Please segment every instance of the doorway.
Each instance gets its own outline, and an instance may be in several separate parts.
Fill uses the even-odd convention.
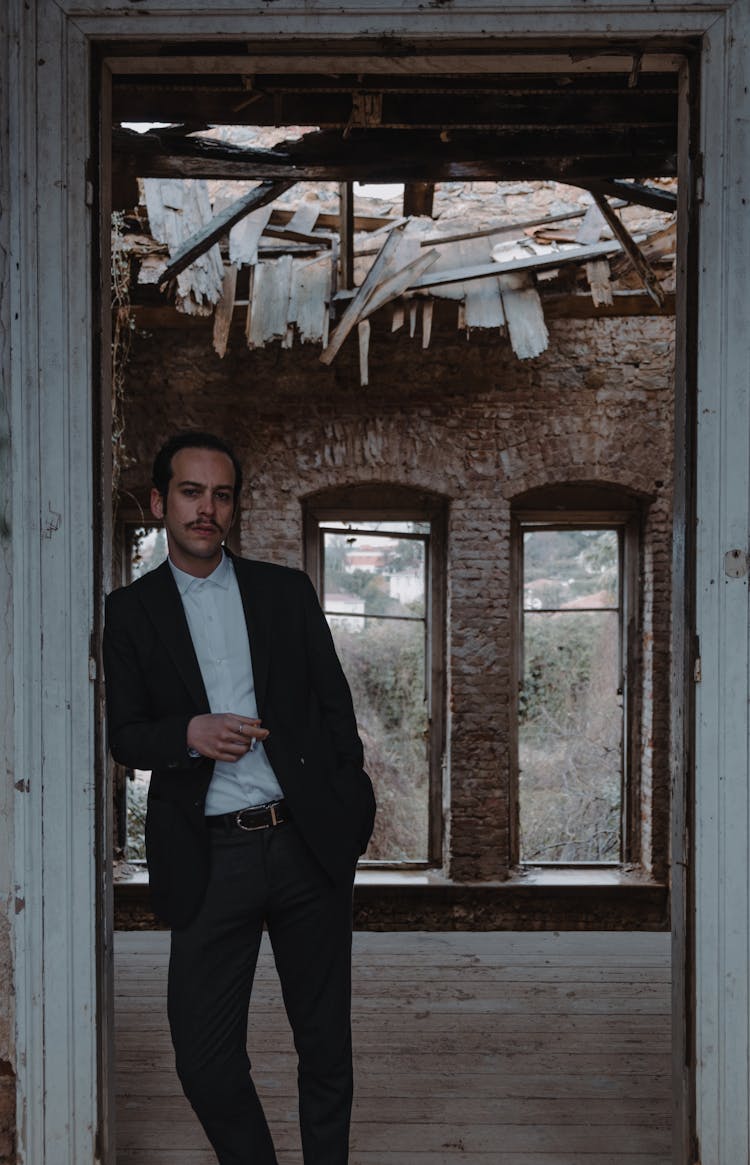
[[[377,114],[373,112],[378,105],[378,101],[374,99],[377,89],[378,80],[382,80],[381,74],[377,72],[377,65],[372,65],[375,71],[370,75],[365,75],[365,82],[360,82],[361,91],[367,93],[368,101],[359,98],[354,102],[354,94],[347,91],[347,98],[352,97],[352,109],[347,116],[352,118],[352,112],[356,106],[360,112],[356,115],[365,120],[362,124],[355,128],[373,130],[377,133],[382,133],[383,109],[383,100],[380,104],[380,126],[368,125],[366,119],[376,117]],[[467,98],[466,105],[474,107],[476,99],[476,90],[482,86],[487,87],[487,76],[497,76],[492,73],[485,75],[481,72],[481,68],[489,68],[486,61],[482,61],[480,54],[475,54],[473,64],[480,66],[477,70],[482,82],[477,82],[476,73],[468,71],[466,61],[462,61],[461,68],[467,71],[460,74],[460,85],[454,87],[458,90],[461,85],[470,91],[459,96]],[[535,171],[535,167],[543,163],[539,155],[530,156],[529,140],[519,136],[517,143],[518,150],[516,155],[508,162],[509,168],[504,174],[528,175]],[[188,73],[175,72],[179,69],[185,69],[187,56],[181,52],[181,57],[173,56],[168,50],[157,62],[151,61],[149,67],[153,66],[153,69],[157,76],[164,67],[164,61],[168,62],[169,75],[173,81],[176,77],[180,83],[184,82],[185,75],[193,78],[200,77],[199,69],[205,68],[205,62],[193,61],[196,66],[196,71],[189,70]],[[412,148],[412,153],[419,159],[419,170],[407,170],[405,176],[414,178],[413,184],[420,182],[425,183],[427,178],[431,176],[428,171],[430,166],[438,164],[430,160],[430,152],[437,143],[432,138],[429,142],[430,149],[425,149],[423,144],[423,153],[419,154],[418,150]],[[659,131],[658,126],[653,132],[649,140],[649,148],[654,152],[647,155],[649,164],[654,164],[658,167],[664,167],[668,151],[665,146],[664,139],[659,139]],[[652,63],[646,58],[645,67],[647,72],[651,65],[655,65],[655,69],[665,68],[667,77],[671,79],[675,101],[678,99],[679,87],[678,77],[682,62],[676,57],[671,57],[667,66],[661,61]],[[213,100],[218,101],[227,94],[216,96],[214,91],[221,88],[217,83],[217,74],[222,77],[222,73],[218,73],[218,68],[227,69],[230,63],[233,69],[236,63],[228,60],[228,53],[226,58],[222,57],[221,61],[218,66],[215,62],[212,66],[213,71],[210,76],[210,81],[207,85],[205,98],[208,104]],[[147,117],[147,113],[155,114],[156,104],[148,106],[148,101],[142,96],[143,92],[154,89],[153,77],[149,77],[147,83],[140,86],[141,92],[140,100],[144,100],[147,104],[140,105],[134,102],[133,106],[129,106],[136,115],[131,119],[128,113],[128,120],[151,120],[151,117]],[[464,165],[487,164],[486,159],[482,157],[482,142],[460,140],[460,148],[469,151],[464,157]],[[607,142],[599,142],[599,147],[605,152],[597,158],[596,164],[600,165],[606,162],[613,168],[615,153],[608,153],[608,150],[614,151],[619,145],[622,149],[622,139],[616,143],[613,136],[613,141]],[[383,165],[381,161],[376,162],[375,173],[377,177],[394,177],[394,171],[388,168],[394,165],[401,168],[398,172],[404,177],[404,159],[398,156],[394,162],[394,156],[390,155],[387,170],[378,170],[376,165]],[[136,65],[131,57],[127,68],[132,71],[123,74],[117,70],[121,67],[115,64],[113,71],[114,83],[113,94],[116,88],[116,78],[124,76],[136,78],[140,76],[139,71],[145,63],[139,60]],[[552,77],[557,85],[557,93],[565,90],[565,86],[560,85],[560,78],[567,78],[567,73],[563,70],[558,73],[539,73],[543,81],[539,83],[539,87],[549,87],[552,83],[549,77]],[[271,93],[268,100],[276,104],[270,107],[277,111],[278,103],[288,100],[291,111],[295,106],[292,101],[299,98],[298,94],[289,93]],[[183,133],[183,140],[181,144],[172,139],[168,144],[167,154],[171,157],[184,156],[183,152],[185,144],[185,136]],[[457,93],[451,92],[447,94],[455,111],[455,118],[460,123],[456,133],[461,134],[461,117],[470,118],[470,114],[466,112],[462,113],[455,100]],[[341,168],[344,164],[340,156],[327,164],[333,169],[327,170],[328,174],[338,178],[342,176]],[[278,62],[271,61],[267,58],[256,58],[252,63],[254,69],[261,71],[263,62],[266,63],[267,69],[272,65],[278,68]],[[258,92],[255,85],[255,91],[251,93],[249,89],[244,90],[250,92],[250,96],[254,101],[256,113],[260,113],[259,107],[263,101],[268,99]],[[310,68],[310,57],[300,56],[300,62],[296,67],[300,72],[300,76],[305,76],[301,70]],[[545,139],[543,147],[537,147],[549,164],[550,158],[549,142]],[[125,168],[115,173],[116,181],[125,183],[129,180]],[[629,57],[627,76],[628,82],[634,74],[635,66],[635,58]],[[573,143],[570,139],[558,144],[558,148],[564,143],[569,150],[580,149],[580,142]],[[487,175],[493,173],[493,165],[489,164],[489,169],[471,172],[483,172],[484,178],[477,178],[476,181],[489,181]],[[158,99],[158,108],[164,111],[164,115],[176,111],[167,111],[161,103],[165,100],[165,94],[161,93]],[[611,181],[611,170],[608,170],[609,178],[604,177],[598,170],[596,176],[596,182],[604,182]],[[132,148],[138,151],[142,162],[146,154],[140,145]],[[440,61],[441,69],[437,71],[440,77],[444,77],[445,67],[445,61]],[[284,181],[279,175],[273,174],[266,181]],[[305,102],[310,100],[312,90],[308,89],[304,92]],[[307,164],[320,166],[320,158],[317,157]],[[518,73],[514,73],[514,78],[511,85],[518,87]],[[550,60],[548,56],[544,61],[544,69],[550,69]],[[291,64],[288,58],[284,60],[284,69],[291,69]],[[153,164],[161,167],[163,161],[157,162],[152,160],[145,165]],[[610,196],[617,191],[616,185],[615,188],[606,188]],[[512,63],[517,69],[519,65],[519,58],[515,57]],[[342,92],[335,92],[334,98],[340,100]],[[565,63],[568,71],[572,71],[567,57]],[[590,74],[585,72],[582,77],[590,81]],[[448,135],[448,139],[455,145],[458,141]],[[586,84],[581,84],[581,92],[586,93]],[[643,69],[643,57],[639,62],[638,69]],[[424,127],[419,127],[419,133],[424,137]],[[530,60],[524,57],[524,70]],[[625,71],[621,68],[620,78],[625,77]],[[524,115],[528,115],[528,106],[524,106]],[[609,59],[607,63],[607,69],[614,62]],[[111,67],[113,58],[109,58],[107,64]],[[567,175],[575,177],[588,177],[585,175]],[[617,181],[622,181],[623,176],[618,174]],[[373,58],[369,58],[367,63],[368,69]],[[587,160],[589,165],[593,165],[590,156]],[[416,77],[433,76],[431,75],[420,75],[416,73]],[[248,63],[243,61],[243,68],[247,68]],[[578,98],[580,102],[579,111],[582,106],[582,98]],[[130,176],[132,176],[133,168],[130,164]],[[316,77],[318,84],[320,90],[320,78]],[[319,65],[319,57],[316,57],[316,65]],[[649,175],[656,171],[648,169]],[[416,86],[405,86],[413,90]],[[574,118],[576,114],[572,113],[568,116]],[[310,85],[309,76],[305,82]],[[277,76],[272,73],[268,73],[268,76]],[[169,83],[164,89],[169,90]],[[363,165],[361,161],[355,165]],[[629,158],[630,164],[632,164],[632,158]],[[497,64],[496,60],[490,63]],[[596,77],[602,76],[594,73]],[[262,76],[267,76],[265,71]],[[296,77],[296,72],[291,75]],[[176,83],[175,90],[179,87]],[[320,145],[325,147],[325,142]],[[232,164],[230,159],[227,164]],[[591,59],[595,59],[594,53]],[[409,78],[413,81],[413,75]],[[275,116],[278,120],[278,112]],[[331,68],[335,68],[332,63]],[[383,63],[381,60],[381,69]],[[528,99],[528,93],[525,98]],[[173,149],[175,153],[171,154]],[[661,151],[659,154],[659,146]],[[512,167],[516,167],[515,171]]]

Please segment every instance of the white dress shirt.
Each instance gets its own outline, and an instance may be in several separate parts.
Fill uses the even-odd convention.
[[[180,570],[169,558],[169,564],[178,587],[209,703],[211,713],[235,713],[251,718],[258,716],[248,632],[238,584],[231,559],[224,553],[220,563],[208,578],[198,578]],[[206,815],[215,815],[281,799],[283,793],[260,740],[253,750],[234,762],[216,761],[205,804]]]

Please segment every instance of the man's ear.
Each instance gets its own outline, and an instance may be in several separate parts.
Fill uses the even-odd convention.
[[[159,520],[163,520],[164,516],[164,500],[161,494],[156,488],[152,488],[150,498],[150,507],[152,515]]]

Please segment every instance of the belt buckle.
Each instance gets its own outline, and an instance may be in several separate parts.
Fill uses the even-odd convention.
[[[235,817],[235,822],[238,827],[244,831],[249,832],[261,830],[269,828],[269,824],[265,823],[260,825],[252,826],[244,825],[241,819],[244,813],[249,812],[246,810],[239,810]]]

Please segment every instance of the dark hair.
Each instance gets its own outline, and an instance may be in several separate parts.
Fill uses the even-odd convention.
[[[242,484],[242,467],[232,447],[221,438],[206,432],[189,430],[175,434],[166,441],[159,450],[153,463],[152,478],[153,484],[166,503],[169,483],[173,475],[172,460],[175,454],[184,448],[191,448],[215,450],[228,455],[233,465],[235,474],[234,489],[234,501],[236,506],[240,495]]]

